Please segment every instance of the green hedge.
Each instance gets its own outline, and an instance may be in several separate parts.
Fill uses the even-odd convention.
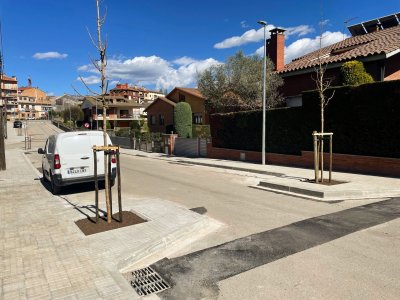
[[[176,131],[179,136],[180,137],[187,138],[191,138],[192,136],[192,112],[191,107],[188,103],[184,102],[181,102],[177,103],[174,109],[174,126]]]
[[[355,87],[341,87],[329,89],[327,93],[335,92],[334,97],[326,108],[325,119],[325,132],[333,132],[333,151],[339,153],[400,158],[400,81],[389,81],[362,85]],[[303,107],[268,110],[266,116],[266,151],[275,153],[292,154],[299,154],[301,150],[312,150],[312,130],[320,131],[320,111],[317,91],[303,92]],[[262,129],[262,110],[211,115],[210,120],[213,146],[224,148],[257,151],[261,151]]]

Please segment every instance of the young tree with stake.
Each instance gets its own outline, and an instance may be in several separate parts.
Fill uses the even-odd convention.
[[[81,76],[80,78],[82,82],[91,94],[96,95],[91,97],[97,102],[101,102],[103,106],[103,128],[104,146],[108,146],[107,143],[107,128],[106,124],[107,108],[107,104],[105,98],[107,91],[107,87],[105,75],[105,71],[107,64],[107,58],[106,54],[107,46],[107,41],[102,42],[101,28],[105,22],[106,16],[106,12],[102,18],[100,15],[100,0],[96,0],[97,18],[97,42],[95,42],[88,29],[89,36],[93,44],[97,50],[100,58],[97,60],[91,59],[93,66],[99,71],[101,83],[100,87],[101,89],[101,93],[97,93],[91,90],[85,82]],[[107,175],[109,171],[108,169],[107,156],[108,155],[104,155],[105,188],[105,193],[107,216],[107,223],[111,223],[111,207],[109,194],[110,184],[109,179]]]
[[[334,96],[334,92],[329,96],[326,95],[326,91],[331,85],[332,79],[326,78],[325,74],[327,66],[323,64],[322,57],[322,50],[323,28],[324,22],[320,22],[320,29],[319,46],[317,64],[315,68],[315,73],[316,75],[314,79],[317,89],[319,95],[320,103],[320,133],[321,141],[316,153],[317,157],[315,168],[317,170],[319,164],[321,164],[321,182],[323,182],[324,160],[324,141],[323,141],[325,126],[325,109],[329,102]],[[318,176],[316,171],[316,183],[318,180]]]

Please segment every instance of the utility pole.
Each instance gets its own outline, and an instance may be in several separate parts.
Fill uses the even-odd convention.
[[[265,165],[265,155],[266,125],[266,27],[267,23],[265,21],[261,20],[257,22],[262,26],[263,26],[264,32],[264,36],[263,43],[264,49],[263,70],[263,97],[262,102],[262,132],[262,165]]]

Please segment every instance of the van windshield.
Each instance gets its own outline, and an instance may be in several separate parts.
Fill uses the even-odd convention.
[[[69,155],[78,154],[88,154],[92,153],[92,146],[90,137],[86,136],[74,136],[72,137],[67,137],[62,140],[62,147],[61,147],[63,154]]]

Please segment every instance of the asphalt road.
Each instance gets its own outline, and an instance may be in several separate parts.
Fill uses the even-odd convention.
[[[163,160],[125,155],[121,155],[123,198],[138,201],[145,198],[159,198],[176,202],[190,208],[196,208],[225,224],[220,230],[178,252],[167,261],[159,262],[159,270],[174,284],[174,288],[159,296],[178,300],[182,294],[187,298],[197,299],[199,295],[214,299],[316,298],[333,299],[341,298],[352,299],[356,298],[374,299],[379,298],[396,299],[400,292],[400,266],[399,262],[400,226],[399,216],[389,217],[388,209],[382,201],[382,206],[374,206],[375,211],[384,210],[382,217],[366,226],[356,223],[369,215],[369,204],[379,200],[359,200],[328,204],[249,188],[264,177],[260,175],[175,163]],[[40,156],[34,153],[34,147],[43,146],[46,135],[58,130],[52,126],[36,121],[31,124],[30,129],[34,142],[29,157],[35,167],[40,168]],[[77,186],[63,191],[64,197],[74,200],[93,194],[93,187]],[[307,225],[306,236],[314,236],[313,242],[304,247],[294,241],[290,248],[296,251],[287,251],[291,238],[298,238],[304,233],[293,224]],[[319,216],[341,217],[340,230],[331,232],[328,227],[321,226]],[[269,260],[256,258],[259,254],[268,252],[268,248],[282,250],[278,256],[265,255]],[[276,233],[289,228],[291,233],[289,238]],[[394,211],[398,214],[398,200],[389,203],[396,206]],[[323,221],[325,225],[333,220],[328,218]],[[190,276],[186,274],[197,274],[200,276]],[[198,284],[199,280],[207,285]],[[254,246],[256,251],[249,250]]]

